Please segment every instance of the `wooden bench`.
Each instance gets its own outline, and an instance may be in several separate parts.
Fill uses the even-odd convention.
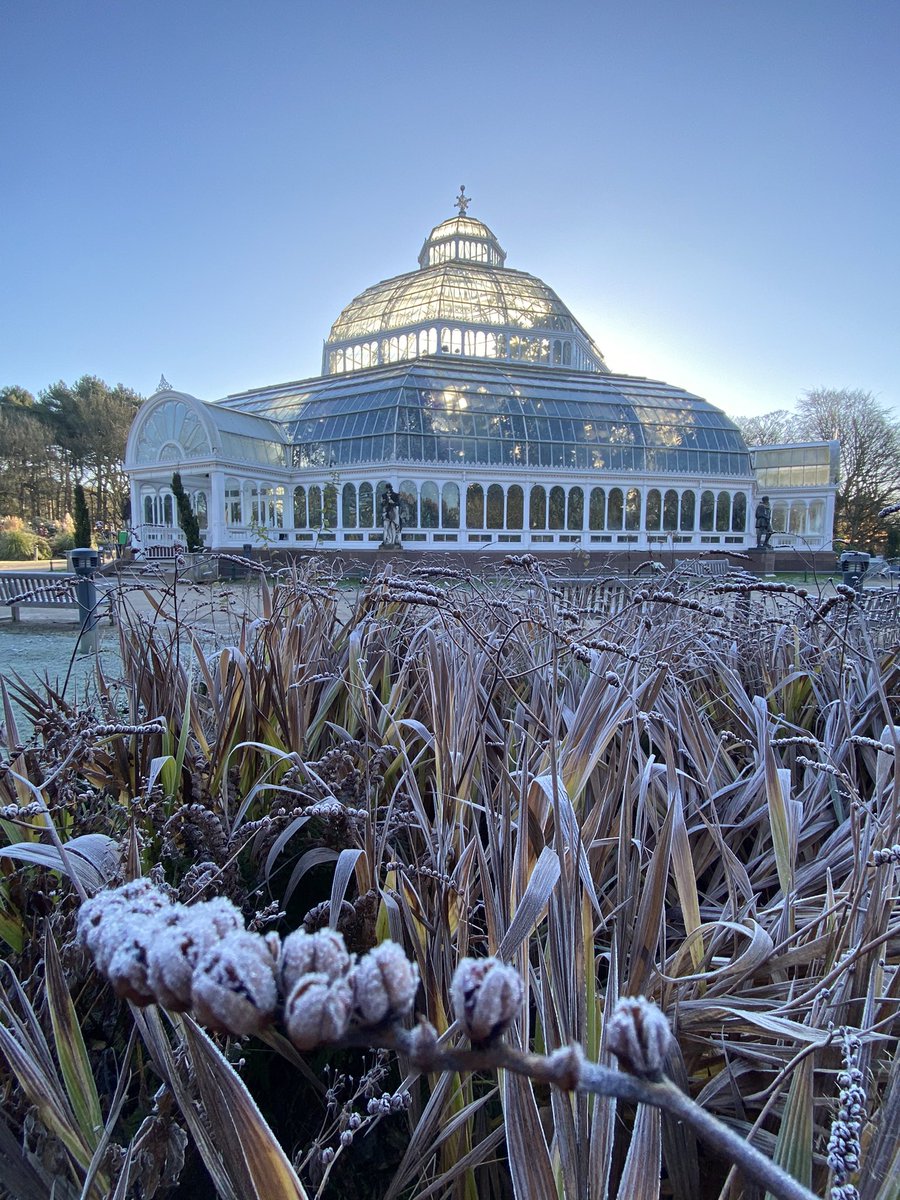
[[[36,608],[79,611],[76,588],[78,577],[75,573],[63,573],[15,571],[0,571],[0,607],[9,607],[13,622],[19,621],[21,608]],[[104,608],[112,623],[112,617],[109,594],[98,584],[98,612]]]
[[[632,592],[640,586],[639,580],[626,580],[615,577],[596,579],[585,579],[553,580],[551,586],[565,603],[576,609],[582,614],[592,616],[610,616],[620,611],[630,603]]]
[[[691,558],[676,561],[676,570],[680,575],[695,576],[701,578],[709,578],[723,576],[727,574],[733,569],[727,559],[723,558],[711,559]]]

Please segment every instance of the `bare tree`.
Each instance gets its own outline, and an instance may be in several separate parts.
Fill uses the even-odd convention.
[[[885,520],[878,517],[879,510],[897,499],[900,482],[900,421],[892,417],[889,410],[879,404],[873,394],[859,389],[838,389],[818,388],[805,393],[799,402],[794,425],[794,440],[839,440],[841,448],[841,476],[836,503],[836,534],[850,544],[861,547],[882,541],[885,535]]]
[[[761,446],[784,443],[795,440],[793,432],[794,414],[787,410],[776,410],[772,412],[752,417],[737,417],[733,418],[748,446]]]

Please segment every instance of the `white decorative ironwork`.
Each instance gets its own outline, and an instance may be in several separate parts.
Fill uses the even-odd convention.
[[[462,183],[459,194],[454,203],[454,207],[459,209],[460,216],[465,216],[468,208],[471,202],[471,197],[465,196],[465,185]]]

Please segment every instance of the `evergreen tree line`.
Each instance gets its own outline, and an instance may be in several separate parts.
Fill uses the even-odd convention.
[[[121,384],[110,386],[95,376],[85,375],[71,385],[58,381],[36,396],[19,386],[0,387],[0,517],[19,517],[36,529],[58,525],[75,510],[75,485],[81,483],[92,519],[107,529],[116,528],[122,521],[129,493],[123,466],[126,436],[143,397]]]

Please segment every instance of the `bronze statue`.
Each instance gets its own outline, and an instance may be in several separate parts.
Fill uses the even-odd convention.
[[[757,540],[756,549],[768,550],[773,530],[771,519],[772,512],[768,496],[763,496],[755,511],[755,524]]]

